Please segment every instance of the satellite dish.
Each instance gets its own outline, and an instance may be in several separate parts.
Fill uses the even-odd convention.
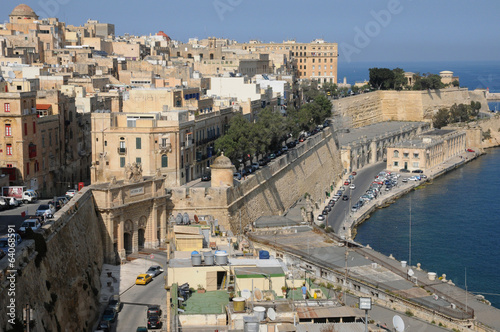
[[[409,275],[410,277],[414,276],[415,273],[414,272],[412,269],[409,269],[408,273],[408,277]]]
[[[400,316],[396,315],[393,318],[393,325],[397,332],[404,332],[405,326],[404,322]]]
[[[14,72],[13,71],[9,71],[8,74],[8,76],[12,79],[16,78],[16,76]]]
[[[250,299],[251,295],[251,291],[247,289],[243,289],[241,292],[241,297],[245,298],[245,300],[246,300]]]
[[[254,288],[254,297],[257,301],[261,301],[263,297],[262,291],[258,288]]]
[[[272,321],[274,321],[276,318],[276,313],[274,309],[273,308],[269,308],[267,311],[267,317]]]

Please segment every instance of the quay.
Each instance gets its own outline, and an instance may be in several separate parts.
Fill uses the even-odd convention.
[[[453,284],[452,280],[447,280],[445,274],[441,277],[432,272],[423,270],[420,264],[411,266],[384,255],[351,240],[351,236],[355,231],[356,226],[366,220],[375,209],[388,206],[398,198],[425,183],[473,160],[483,152],[469,152],[464,152],[426,171],[427,179],[400,184],[367,204],[357,212],[347,215],[345,221],[346,229],[338,232],[325,232],[315,225],[292,226],[281,228],[256,228],[247,235],[252,240],[282,259],[285,264],[305,271],[308,276],[334,285],[343,290],[341,294],[337,292],[339,297],[347,306],[347,294],[355,296],[370,296],[375,304],[400,314],[413,315],[417,318],[437,325],[462,331],[500,331],[500,310],[488,304],[482,296],[469,293]],[[294,207],[283,216],[298,223],[302,222],[300,210],[302,205],[298,202]],[[380,321],[386,318],[377,317],[373,312],[372,318]],[[313,212],[315,217],[320,213],[321,208]]]

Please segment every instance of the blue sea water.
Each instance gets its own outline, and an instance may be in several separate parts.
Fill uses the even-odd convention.
[[[449,70],[453,71],[455,76],[459,76],[460,86],[467,87],[472,90],[478,88],[484,89],[489,88],[490,92],[500,92],[500,61],[459,62],[455,61],[423,62],[392,62],[339,62],[338,67],[338,82],[341,83],[345,76],[348,83],[361,82],[365,80],[369,80],[369,68],[388,68],[393,69],[398,67],[404,69],[405,71],[423,74],[428,73],[439,74],[440,71]]]
[[[499,198],[500,174],[498,167],[500,163],[500,148],[486,150],[487,154],[455,170],[436,179],[432,183],[401,198],[387,208],[378,210],[365,222],[359,228],[355,240],[387,255],[392,254],[398,260],[409,260],[410,208],[411,203],[411,264],[415,265],[419,262],[425,270],[447,275],[457,286],[464,288],[466,283],[469,291],[485,294],[489,293],[498,295],[484,295],[495,307],[500,308],[500,202]]]

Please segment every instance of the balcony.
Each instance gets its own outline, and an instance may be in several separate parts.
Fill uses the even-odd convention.
[[[117,150],[118,154],[123,155],[127,154],[126,153],[126,150],[128,150],[124,147],[118,147]]]

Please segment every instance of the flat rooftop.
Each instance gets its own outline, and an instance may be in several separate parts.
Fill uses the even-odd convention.
[[[340,132],[337,134],[339,142],[341,146],[348,145],[348,144],[358,142],[364,139],[370,140],[376,137],[384,135],[389,135],[395,132],[401,132],[401,130],[407,130],[422,126],[423,125],[428,123],[424,122],[414,122],[392,121],[388,121],[357,128],[350,129],[350,132]]]
[[[204,293],[192,293],[191,297],[189,297],[185,303],[185,306],[183,315],[190,314],[221,314],[225,313],[225,307],[229,302],[229,293],[225,290],[220,290],[216,291],[208,291]]]

